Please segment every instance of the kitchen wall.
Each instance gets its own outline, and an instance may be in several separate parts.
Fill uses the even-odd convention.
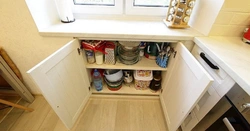
[[[41,94],[40,90],[33,85],[33,83],[26,74],[27,69],[28,70],[44,59],[58,49],[71,40],[73,38],[41,37],[39,34],[36,26],[26,4],[25,0],[19,0],[15,1],[9,0],[0,0],[0,12],[1,16],[0,21],[0,45],[4,48],[15,63],[21,72],[21,73],[24,78],[25,83],[30,91],[34,94]]]
[[[225,0],[225,1],[210,31],[209,35],[212,36],[242,36],[242,34],[245,28],[250,26],[250,1],[248,0]]]

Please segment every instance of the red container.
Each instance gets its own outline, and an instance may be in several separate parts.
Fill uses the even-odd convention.
[[[249,28],[247,29],[246,30],[243,36],[243,42],[249,43],[250,45],[250,29]]]

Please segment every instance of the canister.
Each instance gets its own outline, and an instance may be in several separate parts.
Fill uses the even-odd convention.
[[[103,53],[99,51],[97,51],[96,50],[95,55],[96,64],[103,64]]]
[[[160,88],[161,90],[161,78],[162,80],[161,75],[161,71],[154,71],[153,74],[153,78],[150,84],[150,88],[152,92],[155,92],[159,90]]]

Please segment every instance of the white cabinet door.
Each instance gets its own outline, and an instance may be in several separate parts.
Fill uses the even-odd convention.
[[[62,121],[66,126],[67,128],[71,129],[79,116],[91,93],[89,90],[90,83],[84,63],[82,55],[78,53],[79,43],[77,40],[73,40],[34,67],[27,72],[33,80],[37,87],[41,89],[43,95],[53,109]]]
[[[163,91],[160,97],[165,117],[168,125],[169,131],[176,131],[181,124],[191,111],[196,104],[212,83],[213,79],[203,68],[185,47],[182,43],[178,43],[175,49],[176,54],[174,59],[173,55],[168,66],[168,72],[162,86],[163,86]]]

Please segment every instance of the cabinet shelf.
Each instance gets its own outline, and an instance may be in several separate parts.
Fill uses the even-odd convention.
[[[139,62],[133,65],[126,65],[118,61],[117,61],[115,65],[103,64],[99,65],[94,63],[95,64],[90,64],[88,63],[86,64],[86,68],[93,69],[93,68],[100,69],[119,69],[136,70],[157,70],[166,71],[167,69],[168,68],[163,68],[157,65],[155,61],[156,60],[151,60],[144,57],[143,57]]]
[[[153,92],[149,89],[143,90],[138,90],[134,88],[134,84],[132,84],[129,86],[128,86],[124,84],[122,86],[119,90],[115,91],[112,91],[108,89],[106,84],[104,82],[103,89],[102,91],[96,91],[93,85],[91,89],[93,94],[120,94],[127,95],[125,94],[130,95],[150,95],[157,96],[161,93],[159,92],[161,91]]]

